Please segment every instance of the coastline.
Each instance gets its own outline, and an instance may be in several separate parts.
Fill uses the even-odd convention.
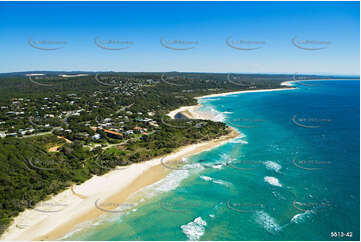
[[[189,157],[202,152],[212,149],[225,143],[239,135],[238,131],[232,130],[230,134],[226,135],[214,140],[186,146],[180,148],[170,154],[154,159],[136,164],[132,164],[129,168],[122,170],[116,174],[117,171],[112,171],[100,177],[108,175],[107,179],[96,181],[97,187],[89,187],[89,189],[98,194],[106,187],[114,187],[114,184],[125,183],[124,186],[113,189],[105,193],[101,203],[99,204],[113,204],[117,205],[126,204],[128,198],[133,194],[147,186],[155,183],[163,179],[172,171],[161,164],[161,159],[164,158],[167,163]],[[75,226],[85,222],[94,220],[106,212],[97,209],[96,202],[99,196],[92,196],[85,199],[87,200],[72,209],[74,215],[69,219],[58,222],[54,229],[43,235],[33,236],[32,240],[56,240],[61,238],[73,230]],[[45,221],[40,224],[36,225],[35,229],[39,228],[43,230],[45,226],[49,226]],[[90,184],[90,179],[84,183]],[[60,215],[59,213],[58,219],[66,214]],[[88,195],[85,193],[80,193],[83,195]],[[81,212],[77,209],[84,210]],[[56,222],[53,218],[51,221]],[[32,232],[34,235],[34,228]]]
[[[168,112],[168,116],[172,118],[173,119],[175,119],[175,116],[179,113],[183,114],[185,116],[190,119],[208,119],[208,117],[204,117],[206,116],[199,113],[196,113],[196,109],[200,108],[201,106],[201,104],[196,104],[198,105],[188,106],[184,106],[172,111],[169,114]]]
[[[361,80],[359,79],[313,79],[309,80],[297,80],[285,81],[280,84],[281,86],[285,86],[292,87],[295,82],[299,82],[316,81],[329,81],[346,80]]]
[[[77,225],[94,219],[105,213],[96,206],[96,201],[100,199],[105,203],[110,203],[119,205],[126,202],[130,195],[145,187],[163,179],[163,178],[172,171],[162,166],[160,161],[163,157],[168,162],[187,157],[212,149],[225,143],[239,135],[238,131],[230,126],[230,133],[217,139],[181,147],[170,154],[150,160],[128,166],[124,169],[113,170],[101,176],[95,176],[81,184],[70,188],[35,206],[35,209],[28,209],[19,214],[5,233],[1,236],[0,240],[54,240],[62,238],[71,231]],[[184,106],[170,112],[168,115],[173,119],[179,112],[190,119],[208,119],[212,120],[213,117],[209,114],[197,111],[201,106],[201,104],[190,106]],[[235,94],[255,92],[279,91],[297,89],[294,87],[288,87],[286,88],[251,90],[239,91],[207,95],[195,98],[198,100],[202,98],[226,96]],[[60,204],[65,205],[60,211],[54,212],[39,212],[43,208],[45,203],[50,204]],[[116,186],[113,184],[121,184]]]
[[[124,193],[131,193],[140,189],[145,186],[144,185],[144,179],[148,179],[144,177],[153,175],[158,177],[157,179],[152,180],[149,178],[149,185],[150,184],[155,183],[159,177],[160,172],[162,167],[164,171],[164,167],[160,166],[161,167],[155,166],[150,168],[142,174],[142,178],[138,177],[136,181],[132,182],[128,187],[132,190],[127,190],[127,188],[126,188],[121,192]],[[198,104],[198,105],[189,106],[185,106],[172,111],[168,114],[169,116],[173,118],[179,113],[181,113],[188,118],[196,118],[200,117],[205,118],[199,111],[197,114],[197,109],[203,105]],[[242,93],[255,92],[262,92],[263,90],[254,90],[256,91],[243,91],[239,92],[223,93],[216,96],[223,96]],[[265,90],[263,91],[273,91],[284,90],[297,89],[295,88],[280,88],[282,89],[270,90]],[[113,200],[110,199],[106,201],[118,202],[122,200],[117,199]],[[208,96],[197,97],[197,99],[206,98],[213,95],[206,95]],[[44,238],[45,237],[41,238],[39,239],[44,239]],[[45,239],[50,239],[48,238],[50,237],[46,238]]]
[[[231,133],[213,140],[181,147],[175,151],[167,155],[139,163],[133,164],[122,169],[112,170],[101,176],[94,176],[80,185],[73,186],[56,195],[45,201],[40,202],[32,209],[27,209],[14,218],[13,222],[0,238],[2,240],[55,240],[60,239],[73,230],[76,225],[95,219],[106,212],[98,208],[96,205],[99,200],[104,204],[113,204],[120,205],[125,202],[134,193],[145,187],[163,179],[163,178],[172,171],[164,167],[161,163],[162,157],[166,162],[170,162],[191,156],[209,150],[226,143],[239,135],[238,131],[230,127]],[[200,105],[183,107],[182,112],[188,112],[189,118],[209,119],[210,118],[195,111]]]
[[[168,113],[168,116],[174,119],[177,114],[180,113],[186,117],[190,119],[208,119],[212,120],[212,116],[204,112],[199,112],[198,109],[203,105],[199,104],[196,104],[198,105],[187,106],[183,106],[179,108]],[[232,95],[244,93],[248,93],[265,92],[277,91],[292,90],[297,89],[297,87],[293,87],[290,85],[286,84],[292,81],[288,81],[286,82],[282,82],[281,85],[284,86],[290,86],[290,87],[281,88],[269,89],[247,90],[245,90],[229,92],[214,94],[207,95],[196,97],[194,98],[198,100],[205,98],[219,97]]]
[[[250,93],[263,92],[280,91],[287,90],[298,89],[295,87],[284,87],[286,88],[281,88],[267,89],[249,90],[245,90],[230,92],[216,94],[212,94],[198,97],[196,97],[197,101],[199,99],[215,97],[219,97],[231,95],[245,93]],[[282,83],[281,84],[282,86]]]

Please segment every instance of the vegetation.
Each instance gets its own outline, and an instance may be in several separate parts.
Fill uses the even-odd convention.
[[[239,75],[231,78],[225,74],[189,73],[136,73],[102,73],[104,78],[100,81],[94,73],[90,73],[86,76],[67,78],[59,78],[58,73],[46,73],[47,79],[38,78],[33,82],[23,75],[27,73],[0,76],[0,132],[13,133],[15,137],[8,136],[0,140],[0,234],[10,223],[12,218],[20,212],[76,183],[82,183],[94,175],[104,174],[114,167],[127,165],[169,153],[181,146],[215,138],[227,134],[229,131],[224,123],[202,120],[171,120],[166,114],[170,111],[183,106],[196,104],[194,97],[208,94],[240,90],[280,88],[280,82],[292,79],[291,75]],[[111,136],[105,131],[110,128],[122,134],[121,138]],[[49,152],[49,148],[59,146],[56,152]],[[99,133],[100,140],[92,138]],[[111,120],[109,124],[104,124],[106,119]]]

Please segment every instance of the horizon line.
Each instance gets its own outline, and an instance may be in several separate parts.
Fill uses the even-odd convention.
[[[34,72],[85,72],[94,73],[101,72],[128,73],[168,73],[175,72],[184,73],[215,74],[230,74],[228,73],[237,74],[256,74],[277,75],[275,74],[284,75],[295,75],[293,74],[302,75],[320,75],[318,76],[326,75],[331,76],[329,75],[338,76],[355,76],[360,77],[360,74],[338,73],[310,73],[304,72],[306,73],[294,72],[216,72],[194,71],[142,71],[125,71],[103,70],[68,70],[60,69],[62,70],[57,70],[51,69],[53,70],[32,70],[20,71],[4,72],[0,72],[0,74],[13,74],[17,73]]]

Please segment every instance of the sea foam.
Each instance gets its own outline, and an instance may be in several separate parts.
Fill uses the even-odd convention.
[[[266,167],[268,170],[272,170],[276,172],[279,172],[282,167],[281,165],[275,162],[271,161],[267,161],[264,163]]]
[[[206,181],[212,181],[213,179],[213,178],[206,176],[200,176],[200,178]]]
[[[262,226],[268,232],[272,234],[274,234],[278,232],[282,229],[274,219],[270,215],[263,211],[257,211],[255,221]]]
[[[264,176],[264,181],[270,184],[271,185],[275,186],[282,187],[282,184],[280,184],[278,179],[274,177],[272,177],[266,176],[265,178]]]
[[[217,169],[221,169],[223,165],[221,164],[215,164],[217,165],[212,165],[212,168]]]
[[[188,240],[192,241],[196,241],[200,239],[201,237],[205,232],[205,227],[207,224],[201,217],[197,217],[194,221],[188,223],[188,224],[180,226],[184,234],[187,236]]]
[[[193,172],[197,172],[204,169],[199,163],[190,163],[192,164],[187,164],[183,166],[184,170],[174,170],[163,179],[153,184],[148,186],[143,189],[142,190],[147,197],[152,197],[157,192],[165,192],[170,191],[175,189],[179,186],[181,182],[189,176],[191,171]]]
[[[291,223],[296,223],[296,224],[304,222],[308,219],[310,219],[313,213],[313,211],[311,210],[307,210],[303,213],[297,214],[294,216],[292,218],[290,222]]]
[[[215,179],[211,177],[205,176],[200,176],[200,178],[206,181],[210,181],[217,184],[223,185],[228,187],[232,185],[232,184],[226,181],[219,179]]]
[[[231,141],[228,142],[231,143],[235,143],[248,144],[248,142],[247,141],[242,138],[244,137],[236,137],[236,138],[231,140]]]

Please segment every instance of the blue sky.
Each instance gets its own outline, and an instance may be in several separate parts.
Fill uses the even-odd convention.
[[[360,2],[170,2],[29,2],[0,2],[0,72],[30,71],[37,70],[144,71],[226,72],[279,73],[359,74],[360,58]],[[110,50],[101,48],[95,44],[95,37],[100,45],[108,48],[129,47],[121,50]],[[62,48],[54,50],[42,50],[49,47]],[[187,50],[175,50],[175,48],[183,48],[194,47]],[[161,37],[165,45],[171,48],[165,48],[160,41]],[[29,44],[30,38],[32,44],[40,48],[35,48]],[[311,49],[324,48],[320,50],[306,50]]]

